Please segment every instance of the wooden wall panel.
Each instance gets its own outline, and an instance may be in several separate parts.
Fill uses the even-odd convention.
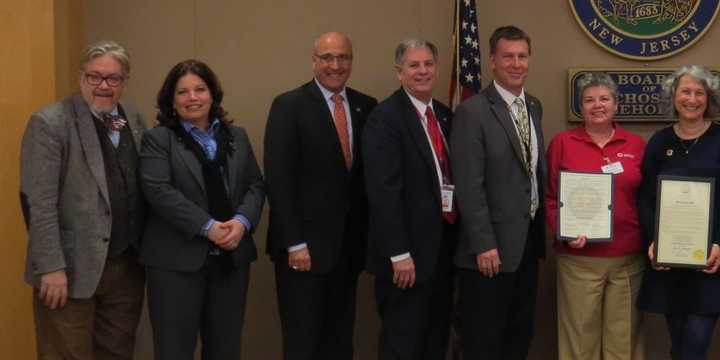
[[[19,185],[19,144],[29,114],[34,110],[52,101],[55,95],[53,21],[53,0],[32,0],[28,1],[0,1],[0,32],[5,40],[0,48],[0,103],[2,131],[0,131],[0,162],[3,168],[0,172],[0,252],[0,293],[2,297],[0,308],[0,345],[3,359],[32,359],[35,353],[33,320],[31,309],[32,289],[23,282],[23,275],[26,244],[26,234],[21,214],[18,195]]]
[[[79,90],[79,68],[80,54],[85,45],[81,40],[82,32],[84,25],[82,15],[85,0],[54,0],[54,14],[55,24],[54,28],[55,54],[55,64],[56,84],[55,88],[56,98],[60,99],[74,92]]]

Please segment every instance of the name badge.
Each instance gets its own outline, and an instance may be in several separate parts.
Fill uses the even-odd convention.
[[[624,170],[621,162],[617,161],[603,166],[601,168],[603,172],[603,173],[610,174],[619,174],[623,172],[624,172]]]
[[[453,207],[454,189],[454,185],[450,185],[444,184],[441,189],[442,211],[445,212],[452,212]]]

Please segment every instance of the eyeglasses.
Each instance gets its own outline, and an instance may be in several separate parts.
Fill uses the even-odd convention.
[[[125,77],[116,75],[102,76],[98,74],[90,73],[84,73],[84,76],[88,84],[95,86],[100,86],[104,80],[108,86],[113,87],[117,87],[123,84]]]
[[[337,61],[338,64],[345,64],[352,60],[352,55],[350,54],[345,54],[335,55],[331,54],[327,53],[329,54],[323,54],[321,55],[315,54],[315,57],[319,58],[320,60],[326,64],[330,64],[336,61]]]

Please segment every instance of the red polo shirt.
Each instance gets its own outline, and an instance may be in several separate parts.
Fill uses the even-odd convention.
[[[573,255],[606,257],[631,255],[642,252],[642,242],[636,202],[636,194],[641,181],[641,165],[645,144],[642,138],[623,129],[614,123],[615,132],[611,140],[602,148],[595,144],[582,126],[561,132],[554,137],[549,146],[547,153],[548,179],[545,195],[546,217],[549,226],[553,233],[557,232],[557,222],[558,210],[557,203],[559,174],[561,170],[602,173],[601,166],[620,161],[624,172],[615,175],[613,199],[614,203],[612,241],[608,243],[588,243],[583,249],[572,249],[564,242],[555,242],[556,251]]]

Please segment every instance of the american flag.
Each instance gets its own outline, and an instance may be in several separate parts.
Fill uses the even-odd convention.
[[[479,92],[481,88],[481,69],[477,22],[475,0],[456,0],[453,37],[453,66],[451,79],[449,100],[452,110],[462,101]]]

